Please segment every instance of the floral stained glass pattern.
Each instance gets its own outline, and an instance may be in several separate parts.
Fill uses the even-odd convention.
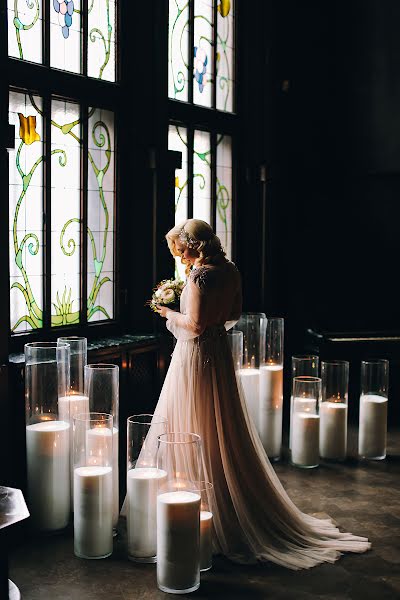
[[[217,109],[229,112],[233,112],[234,102],[233,96],[234,88],[234,52],[235,48],[234,35],[234,0],[219,0],[217,7],[217,37],[216,60],[216,99]]]
[[[174,125],[169,125],[168,146],[169,150],[173,150],[181,152],[182,156],[182,164],[181,168],[175,170],[175,226],[188,218],[188,150],[187,129]],[[180,277],[181,279],[185,279],[185,268],[178,256],[176,259],[176,277]]]
[[[197,104],[208,107],[212,107],[212,86],[214,85],[213,44],[213,4],[212,0],[194,0],[194,41],[193,56],[194,54],[193,75],[193,101]]]
[[[43,244],[43,120],[41,115],[42,99],[24,94],[11,92],[9,100],[9,122],[15,126],[15,150],[9,151],[9,212],[10,216],[9,233],[10,257],[10,325],[12,331],[21,332],[39,328],[43,326]]]
[[[88,15],[88,30],[89,34],[88,45],[88,75],[95,78],[106,80],[112,82],[116,80],[115,64],[116,52],[116,7],[115,0],[89,0]]]
[[[113,318],[114,314],[114,247],[115,225],[114,214],[115,178],[114,116],[112,112],[96,109],[91,109],[89,115],[88,172],[88,260],[87,283],[88,287],[87,314],[88,321],[97,321]]]
[[[212,180],[211,173],[211,144],[210,133],[202,131],[195,130],[194,134],[193,157],[193,218],[201,219],[211,224],[211,185]]]
[[[169,0],[169,55],[168,59],[169,63],[169,97],[176,100],[188,101],[189,61],[189,0]]]
[[[75,104],[53,100],[52,108],[51,146],[52,150],[51,169],[51,285],[52,321],[53,326],[74,324],[79,322],[80,296],[80,228],[81,224],[80,207],[80,163],[81,139],[79,106]]]
[[[8,10],[8,52],[9,56],[25,60],[36,63],[42,63],[42,0],[8,0],[7,4]]]
[[[232,254],[232,140],[230,136],[217,135],[217,142],[216,171],[216,232],[219,237],[228,257],[231,258]]]
[[[50,66],[56,68],[76,73],[81,73],[81,0],[53,0],[50,7]]]

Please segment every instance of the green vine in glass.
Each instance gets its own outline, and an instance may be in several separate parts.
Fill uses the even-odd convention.
[[[111,40],[113,28],[111,23],[110,16],[110,1],[106,0],[106,10],[107,28],[107,32],[105,35],[98,27],[94,27],[90,30],[89,34],[89,38],[92,43],[95,43],[97,40],[96,34],[99,36],[104,48],[104,59],[103,63],[100,68],[98,78],[102,80],[103,73],[109,61],[110,57]],[[96,0],[92,0],[90,5],[88,9],[88,16],[92,11]]]
[[[24,146],[40,141],[40,137],[36,130],[36,116],[19,113],[20,129],[20,143],[16,153],[16,167],[21,180],[22,188],[17,203],[13,219],[13,244],[16,264],[22,276],[24,283],[15,282],[11,285],[11,289],[17,289],[23,294],[26,306],[26,314],[20,317],[12,326],[12,331],[16,331],[19,326],[25,322],[34,330],[43,327],[43,310],[38,305],[31,287],[28,274],[23,262],[23,251],[26,245],[29,253],[33,256],[37,255],[39,250],[39,240],[36,234],[31,232],[25,234],[21,242],[18,241],[17,226],[20,209],[26,196],[34,173],[37,168],[45,159],[44,154],[38,158],[26,174],[21,163],[21,152]],[[97,250],[93,234],[88,226],[87,231],[92,251],[95,276],[87,301],[87,320],[100,311],[108,320],[110,317],[105,308],[96,302],[101,288],[104,284],[111,281],[108,276],[102,278],[102,272],[106,254],[109,225],[109,214],[103,191],[103,178],[110,165],[112,156],[110,133],[106,124],[101,119],[94,123],[91,133],[93,140],[97,148],[105,148],[106,165],[101,168],[97,166],[89,149],[88,157],[97,179],[99,196],[106,223],[101,254],[97,256]],[[79,322],[80,310],[73,308],[72,288],[65,288],[61,293],[58,289],[51,317],[51,326],[74,324]],[[65,256],[72,256],[76,250],[77,244],[71,237],[65,244],[64,237],[69,226],[73,223],[81,223],[80,218],[72,218],[65,223],[60,234],[60,247]],[[81,123],[80,119],[62,125],[51,119],[51,124],[61,130],[62,134],[72,136],[80,145],[83,141],[74,133],[73,128]],[[58,159],[60,167],[67,167],[67,155],[64,149],[52,149],[51,155],[59,155]],[[30,95],[31,103],[38,113],[44,115]],[[88,119],[94,114],[95,109],[90,109]]]
[[[175,99],[183,91],[187,82],[185,74],[182,70],[175,70],[174,66],[173,47],[174,36],[179,36],[179,43],[180,59],[188,72],[189,68],[188,57],[186,57],[182,48],[182,41],[185,30],[189,27],[190,23],[189,12],[189,1],[180,7],[177,0],[175,0],[177,13],[170,27],[170,52],[171,74]],[[225,93],[223,105],[225,111],[226,109],[231,87],[230,66],[227,51],[227,47],[229,36],[229,19],[227,19],[226,34],[224,38],[217,29],[217,46],[223,51],[216,53],[215,73],[217,77],[219,66],[224,59],[227,75],[225,76],[220,76],[218,84],[221,91]],[[194,68],[193,77],[198,85],[200,93],[202,93],[206,84],[214,81],[213,77],[207,78],[207,67],[209,62],[209,58],[203,48],[199,46],[195,46],[193,50],[196,61],[196,65]],[[231,7],[231,0],[221,0],[217,6],[217,10],[221,18],[225,18],[229,15]],[[193,20],[200,19],[205,20],[210,27],[213,28],[213,24],[208,18],[203,15],[195,15]],[[205,41],[212,47],[214,42],[205,36],[201,36],[198,42]],[[185,10],[188,15],[185,17]]]
[[[20,59],[24,58],[23,54],[23,50],[21,40],[21,31],[26,31],[32,29],[38,20],[40,12],[40,7],[39,0],[26,0],[26,3],[29,9],[35,10],[35,12],[30,23],[22,23],[19,14],[19,7],[18,9],[19,0],[14,0],[14,17],[13,22],[15,29],[16,36],[19,54]]]

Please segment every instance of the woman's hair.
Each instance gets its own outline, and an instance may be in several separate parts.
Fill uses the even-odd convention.
[[[175,242],[178,240],[186,246],[195,250],[199,253],[199,261],[200,265],[217,263],[224,259],[225,253],[222,247],[220,239],[214,232],[211,226],[203,220],[195,219],[189,219],[177,225],[168,232],[165,236],[172,256],[181,256],[176,249]],[[191,265],[182,258],[182,262],[187,265],[185,271],[187,276],[189,274]]]

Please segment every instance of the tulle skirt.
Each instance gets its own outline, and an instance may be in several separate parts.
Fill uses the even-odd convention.
[[[202,478],[213,483],[212,498],[209,498],[214,518],[214,550],[239,563],[249,564],[261,561],[270,561],[291,569],[309,568],[323,562],[334,562],[342,552],[363,552],[371,548],[367,538],[341,532],[330,519],[319,519],[301,512],[289,498],[271,465],[248,413],[241,388],[238,388],[231,352],[224,327],[211,327],[199,337],[188,341],[177,341],[155,413],[168,417],[168,431],[198,433],[202,440]]]

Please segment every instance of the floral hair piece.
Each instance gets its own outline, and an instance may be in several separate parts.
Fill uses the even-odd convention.
[[[201,242],[200,242],[194,238],[182,227],[182,228],[179,234],[179,240],[189,248],[193,249],[197,249],[199,246]]]

